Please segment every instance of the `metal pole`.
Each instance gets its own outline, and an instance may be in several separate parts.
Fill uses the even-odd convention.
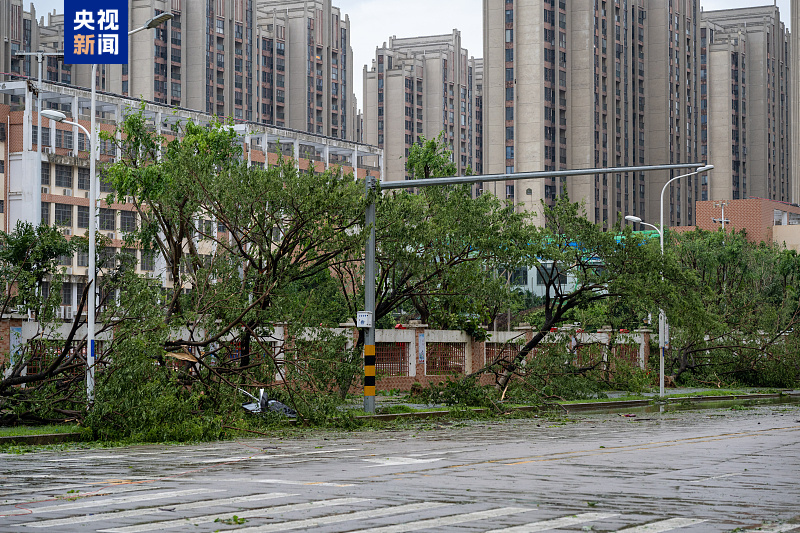
[[[374,198],[368,206],[366,210],[365,224],[370,231],[366,248],[365,263],[365,311],[372,317],[369,326],[366,330],[364,353],[364,411],[368,413],[375,413],[376,372],[375,325],[374,321],[375,309],[375,271],[376,239],[375,235],[376,207]],[[377,187],[377,178],[367,175],[365,189],[365,193],[368,197]]]
[[[382,182],[381,189],[398,189],[434,186],[503,181],[510,180],[533,179],[580,176],[584,175],[671,170],[702,167],[702,163],[684,163],[682,164],[652,165],[648,166],[601,168],[576,170],[556,171],[525,172],[487,175],[461,176]]]
[[[41,185],[42,161],[42,142],[43,138],[41,113],[42,109],[42,61],[43,57],[41,53],[36,54],[38,65],[38,76],[37,99],[37,160],[36,167],[38,171],[36,176],[34,176],[34,182],[39,181]],[[34,197],[38,200],[34,203],[36,208],[35,219],[41,224],[42,220],[41,215],[42,208],[41,194],[35,194]],[[41,189],[38,191],[41,193]]]
[[[87,400],[90,405],[94,399],[96,350],[95,339],[97,294],[96,285],[97,281],[96,270],[96,229],[97,207],[96,159],[96,79],[97,65],[92,63],[91,76],[91,85],[90,126],[89,134],[90,150],[89,234],[89,265],[88,269],[89,277],[87,330],[87,340],[88,344],[86,381],[87,389]]]

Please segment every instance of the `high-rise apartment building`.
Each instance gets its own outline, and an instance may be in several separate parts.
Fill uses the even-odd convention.
[[[388,44],[378,48],[371,69],[364,68],[364,94],[363,101],[364,141],[384,149],[386,153],[386,175],[388,180],[402,180],[410,176],[405,166],[410,149],[420,136],[432,139],[443,133],[445,143],[451,151],[460,174],[469,169],[478,173],[481,169],[480,130],[482,62],[469,56],[468,51],[462,48],[460,31],[454,30],[453,34],[401,39],[391,37]]]
[[[697,73],[699,54],[696,44],[699,7],[696,1],[647,2],[640,0],[511,0],[502,2],[484,0],[484,148],[487,173],[538,171],[697,162]],[[550,179],[487,184],[486,188],[535,212],[542,201],[552,203],[557,195],[567,193],[573,201],[585,201],[588,218],[609,227],[620,217],[633,214],[649,221],[658,215],[659,183],[666,183],[671,173],[602,174],[558,180]],[[696,182],[678,184],[670,193],[671,224],[692,224]]]
[[[700,63],[700,0],[672,0],[658,2],[648,1],[645,22],[647,34],[646,70],[645,155],[646,164],[659,164],[703,162],[699,151]],[[695,224],[695,203],[700,197],[702,177],[695,176],[675,181],[667,190],[664,201],[664,223],[673,226],[690,226]],[[662,187],[668,180],[686,171],[648,173],[645,180],[648,202],[648,219],[656,221],[661,209],[660,198]]]
[[[95,84],[100,90],[246,121],[253,121],[348,140],[355,140],[357,135],[357,102],[353,92],[353,62],[349,18],[327,0],[131,0],[128,4],[130,28],[138,28],[158,13],[171,12],[175,18],[153,30],[129,36],[130,62],[124,65],[99,65]],[[10,35],[11,50],[37,50],[40,42],[52,50],[63,49],[64,15],[50,15],[46,21],[36,22],[35,14],[23,11],[20,0],[0,0],[0,30]],[[91,87],[90,65],[64,66],[50,58],[47,80]],[[36,70],[29,59],[14,60],[0,55],[7,72],[36,76]]]
[[[701,90],[702,154],[717,167],[703,186],[701,200],[731,200],[755,197],[788,202],[792,199],[790,108],[790,35],[781,19],[777,5],[706,12],[702,13],[701,46]]]

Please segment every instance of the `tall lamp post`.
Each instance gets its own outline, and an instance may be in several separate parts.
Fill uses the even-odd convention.
[[[660,228],[645,222],[639,217],[633,216],[626,216],[625,220],[635,223],[638,223],[655,229],[659,233],[661,255],[664,256],[664,236],[665,232],[664,221],[664,195],[667,188],[671,183],[682,178],[689,177],[704,173],[714,169],[714,165],[707,165],[697,169],[693,172],[681,175],[673,178],[666,182],[662,189],[660,199]],[[660,369],[659,375],[660,383],[660,396],[664,398],[665,392],[665,361],[666,331],[668,326],[666,316],[663,309],[659,309],[659,335]]]
[[[53,110],[42,111],[41,115],[58,122],[77,126],[83,130],[90,140],[90,175],[89,252],[89,286],[87,318],[87,371],[86,375],[87,385],[87,401],[92,404],[94,397],[94,378],[96,358],[95,342],[96,330],[96,311],[97,299],[96,276],[96,229],[97,207],[96,163],[97,145],[96,116],[96,80],[97,64],[92,64],[91,75],[91,90],[90,131],[76,122],[66,121],[66,114]],[[128,36],[149,29],[153,29],[174,17],[171,13],[162,13],[150,19],[142,26],[128,32]]]

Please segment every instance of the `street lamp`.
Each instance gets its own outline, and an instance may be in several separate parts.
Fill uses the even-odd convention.
[[[698,168],[693,172],[678,176],[671,179],[666,182],[662,189],[660,199],[660,228],[651,224],[643,222],[640,217],[632,216],[626,216],[625,220],[635,223],[638,223],[653,228],[658,232],[660,240],[660,250],[663,258],[664,252],[664,194],[668,186],[673,182],[679,179],[696,175],[707,172],[714,169],[714,165],[708,165]],[[663,309],[659,309],[659,331],[660,371],[659,375],[660,383],[660,396],[664,398],[665,392],[665,367],[664,369],[667,323],[666,316]]]
[[[142,31],[149,29],[153,29],[173,18],[173,14],[166,12],[158,15],[150,19],[142,26],[128,32],[129,36]]]
[[[93,399],[95,362],[95,326],[96,318],[95,314],[96,298],[96,204],[96,188],[95,175],[94,152],[90,153],[90,185],[89,196],[90,200],[89,211],[89,263],[88,267],[89,283],[89,288],[87,316],[87,372],[86,376],[87,388],[87,398],[90,403]],[[82,125],[77,122],[66,120],[66,115],[59,111],[48,109],[41,112],[41,116],[57,122],[76,126],[82,130],[88,139],[92,139],[89,131]]]
[[[96,287],[96,229],[97,207],[96,162],[97,145],[96,130],[96,82],[97,64],[92,64],[91,73],[91,92],[90,125],[89,131],[77,122],[66,121],[66,114],[53,110],[47,110],[41,111],[40,115],[53,120],[76,126],[82,129],[89,138],[90,142],[90,170],[89,249],[89,287],[87,319],[87,402],[92,403],[94,396],[94,369],[96,360],[95,341],[97,292]],[[162,13],[150,19],[142,26],[128,32],[129,36],[148,29],[153,29],[174,17],[171,13]]]

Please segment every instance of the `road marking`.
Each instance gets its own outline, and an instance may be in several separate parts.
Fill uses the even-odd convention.
[[[530,511],[532,509],[511,507],[502,508],[463,514],[452,515],[438,518],[419,520],[406,523],[388,526],[370,528],[356,531],[351,533],[365,532],[378,533],[403,533],[425,529],[442,527],[452,525],[521,513]]]
[[[92,455],[70,458],[64,458],[50,459],[46,462],[66,462],[83,461],[99,459],[120,459],[125,458],[125,455],[119,454],[115,455],[108,454],[104,455]]]
[[[163,505],[156,507],[143,508],[125,511],[119,511],[88,515],[60,519],[56,519],[20,524],[27,527],[38,528],[43,528],[114,519],[134,517],[143,515],[167,513],[192,509],[227,505],[250,502],[294,496],[298,494],[280,493],[267,493],[254,495],[199,501],[184,503]]]
[[[747,530],[755,533],[782,533],[796,530],[800,528],[800,524],[783,524],[783,525],[756,529],[752,530]]]
[[[441,455],[463,453],[467,453],[475,451],[481,451],[476,449],[464,449],[462,450],[451,450],[431,452],[422,453],[418,453],[408,454],[409,457],[422,457],[434,455]]]
[[[706,522],[706,520],[681,518],[674,518],[666,520],[620,530],[617,533],[661,533]]]
[[[368,468],[408,465],[414,465],[437,462],[442,460],[442,458],[418,459],[410,457],[390,457],[386,458],[363,459],[365,461],[379,464],[367,466]]]
[[[290,485],[313,486],[340,487],[350,487],[355,485],[351,483],[347,484],[342,484],[326,482],[313,482],[295,481],[272,479],[266,479],[262,480],[255,480],[255,482],[260,483],[277,484]],[[224,480],[227,481],[239,481],[237,480]],[[251,482],[253,480],[245,480]]]
[[[363,498],[342,498],[338,499],[324,500],[300,504],[292,504],[280,506],[271,506],[235,512],[236,516],[243,519],[262,516],[296,511],[300,511],[328,507],[366,502],[372,500]],[[195,525],[203,523],[212,523],[218,519],[223,520],[231,518],[232,512],[179,519],[174,520],[99,530],[97,532],[110,533],[137,533],[153,531],[157,531],[179,527],[184,528],[188,525]]]
[[[736,472],[738,473],[733,473],[722,475],[709,477],[690,481],[690,483],[701,483],[707,481],[726,478],[731,477],[742,475],[744,472]]]
[[[548,520],[493,530],[487,533],[503,532],[504,533],[531,533],[572,526],[588,522],[611,518],[619,516],[619,514],[607,513],[585,513],[583,514]]]
[[[433,509],[447,504],[431,502],[416,503],[371,510],[354,512],[317,518],[298,520],[245,528],[236,530],[240,533],[268,533],[279,532],[296,529],[313,528],[326,525],[350,521],[365,520],[410,512]],[[376,529],[370,529],[369,531],[376,531]]]
[[[22,501],[33,503],[37,500],[32,500],[29,498],[40,498],[43,500],[51,500],[57,497],[79,497],[94,493],[99,491],[105,494],[131,492],[146,490],[158,490],[162,487],[144,486],[140,485],[134,486],[117,486],[119,485],[98,488],[98,483],[86,483],[82,484],[56,485],[20,490],[14,490],[6,493],[0,494],[0,498],[33,493],[43,493],[25,497]],[[75,490],[78,489],[89,489],[83,493],[76,492],[71,494],[65,494],[70,490]],[[55,492],[62,492],[56,496]]]
[[[150,492],[133,496],[99,499],[92,497],[82,498],[76,494],[76,496],[82,500],[70,503],[31,508],[29,514],[35,514],[69,510],[100,506],[105,506],[111,504],[122,504],[184,496],[218,492],[225,492],[221,490],[205,489],[191,489],[189,490],[173,491],[157,493]]]
[[[260,460],[287,457],[294,457],[311,455],[333,453],[352,451],[359,451],[361,448],[349,448],[345,449],[339,449],[319,450],[308,452],[304,452],[285,454],[260,454],[248,456],[235,457],[211,459],[200,461],[200,463],[210,464],[211,463],[234,462],[249,460]]]

